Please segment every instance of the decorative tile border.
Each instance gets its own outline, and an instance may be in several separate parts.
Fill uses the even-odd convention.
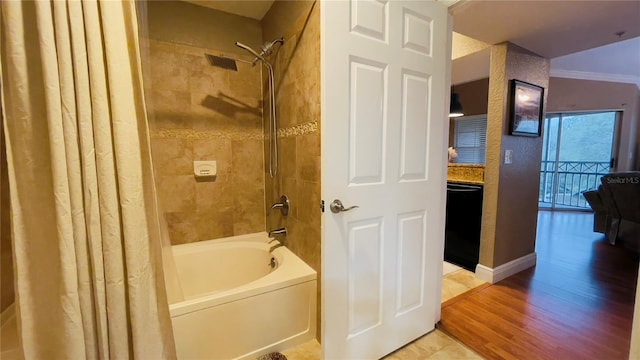
[[[277,136],[283,138],[299,136],[304,135],[315,134],[318,130],[318,124],[317,120],[312,122],[309,122],[292,126],[287,128],[278,129]]]
[[[228,131],[214,131],[187,129],[162,129],[151,131],[150,137],[154,139],[182,139],[195,140],[218,139],[245,140],[262,140],[263,136],[260,130],[256,129],[249,132],[236,130]],[[276,135],[280,138],[285,138],[313,134],[318,132],[318,121],[314,121],[283,128],[278,130]]]
[[[243,131],[212,131],[188,129],[163,129],[159,130],[151,131],[150,137],[153,139],[181,139],[196,140],[219,139],[242,140],[262,140],[263,136],[260,130],[250,131],[251,132]]]

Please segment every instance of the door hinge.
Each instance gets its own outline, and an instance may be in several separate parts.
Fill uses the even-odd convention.
[[[325,204],[324,200],[321,200],[320,208],[322,213],[324,213],[325,209]]]

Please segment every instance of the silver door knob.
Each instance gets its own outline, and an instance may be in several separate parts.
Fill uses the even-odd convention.
[[[343,204],[340,200],[336,199],[330,204],[330,208],[331,212],[336,213],[347,211],[360,207],[356,205],[346,208],[345,208]]]

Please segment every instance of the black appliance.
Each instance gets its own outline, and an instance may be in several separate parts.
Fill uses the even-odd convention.
[[[448,182],[447,187],[446,221],[445,232],[445,244],[444,257],[445,261],[458,265],[470,271],[474,272],[479,259],[480,237],[482,217],[483,185],[476,185]]]

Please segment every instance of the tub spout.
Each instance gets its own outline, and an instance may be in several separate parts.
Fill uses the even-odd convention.
[[[284,227],[282,228],[276,229],[269,231],[268,235],[269,237],[273,237],[275,235],[285,235],[286,237],[287,231],[286,227]]]

